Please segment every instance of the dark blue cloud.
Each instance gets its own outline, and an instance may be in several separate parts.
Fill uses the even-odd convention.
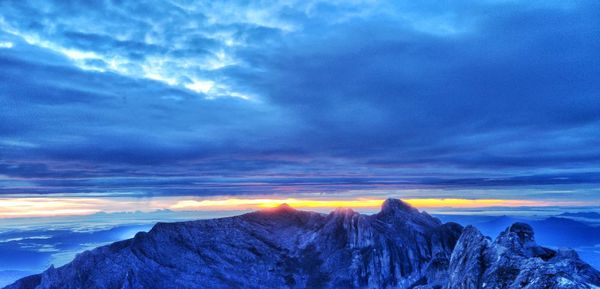
[[[416,4],[398,2],[364,3],[305,2],[293,4],[226,2],[196,5],[174,1],[150,6],[115,2],[6,2],[0,3],[0,107],[0,171],[3,193],[36,193],[120,191],[153,194],[282,193],[292,191],[332,192],[359,189],[394,189],[424,186],[476,188],[493,186],[510,187],[571,185],[582,190],[599,182],[600,162],[600,58],[600,22],[594,13],[600,6],[593,0],[567,4],[547,2],[521,4],[501,1],[461,1],[445,6],[433,1]]]

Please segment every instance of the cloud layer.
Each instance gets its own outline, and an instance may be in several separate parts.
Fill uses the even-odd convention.
[[[430,187],[468,188],[544,186],[546,191],[566,187],[574,190],[563,198],[586,199],[597,194],[591,189],[600,182],[600,40],[600,22],[594,14],[600,7],[596,1],[561,2],[459,1],[444,6],[435,1],[418,2],[322,1],[243,2],[195,3],[184,1],[166,1],[145,5],[115,1],[91,2],[71,1],[2,1],[0,12],[0,194],[36,193],[189,194],[193,195],[322,192]],[[557,196],[549,193],[538,198]]]

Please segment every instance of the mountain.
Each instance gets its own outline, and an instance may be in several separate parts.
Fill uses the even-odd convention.
[[[570,217],[574,217],[592,219],[600,219],[600,213],[596,212],[565,212],[567,213],[563,213],[559,216]]]
[[[387,199],[380,212],[373,215],[363,215],[348,209],[338,209],[328,214],[295,210],[287,205],[229,218],[173,223],[158,223],[148,233],[140,232],[133,238],[79,254],[72,262],[59,268],[52,267],[41,274],[26,277],[5,288],[128,288],[359,288],[453,289],[502,288],[580,288],[597,289],[600,284],[600,273],[580,260],[574,251],[552,250],[536,245],[531,227],[522,223],[513,224],[494,241],[484,236],[473,226],[465,228],[455,223],[445,223],[399,200]]]

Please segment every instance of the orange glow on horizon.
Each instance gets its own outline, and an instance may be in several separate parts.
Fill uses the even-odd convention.
[[[215,208],[224,209],[232,207],[247,209],[273,208],[285,203],[295,208],[304,209],[313,209],[317,208],[324,209],[332,209],[343,207],[362,209],[369,208],[376,209],[380,207],[384,201],[383,199],[376,199],[362,198],[346,200],[334,199],[301,199],[297,198],[275,199],[244,199],[232,198],[230,199],[202,200],[198,201],[194,200],[183,200],[176,203],[171,208],[176,210],[195,209],[208,209]],[[534,207],[556,205],[556,203],[550,202],[526,200],[486,199],[433,198],[411,198],[402,200],[417,208],[469,208],[492,207],[511,207],[530,206]]]
[[[153,211],[161,209],[168,209],[176,211],[246,211],[277,207],[284,203],[298,209],[333,209],[343,207],[358,209],[379,209],[385,199],[365,198],[339,199],[282,198],[212,198],[202,199],[186,197],[125,198],[58,197],[21,197],[17,198],[0,198],[0,218],[39,217],[87,215],[99,212],[109,212]],[[411,198],[402,200],[420,209],[437,208],[458,208],[513,207],[527,206],[532,207],[555,206],[578,206],[586,204],[579,202],[544,201],[528,200],[492,199],[431,198]]]

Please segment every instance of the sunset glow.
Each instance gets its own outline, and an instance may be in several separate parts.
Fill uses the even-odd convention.
[[[187,197],[168,197],[137,199],[133,198],[94,198],[30,197],[28,198],[0,198],[0,218],[39,217],[56,216],[86,215],[101,212],[116,212],[149,211],[168,209],[176,211],[249,211],[275,207],[284,203],[299,209],[320,209],[324,210],[344,207],[358,209],[370,209],[377,210],[385,200],[372,198],[334,199],[290,198],[231,198],[191,199]],[[420,198],[409,198],[403,200],[419,209],[438,208],[474,208],[497,207],[515,207],[572,206],[585,205],[578,202],[547,201],[525,200],[499,199]]]
[[[371,199],[367,198],[347,199],[310,199],[286,198],[284,199],[229,199],[207,200],[183,200],[170,207],[173,209],[212,209],[216,208],[223,209],[233,208],[237,209],[266,208],[272,208],[284,203],[296,208],[304,208],[308,209],[315,208],[330,208],[332,209],[340,207],[357,208],[379,208],[384,201],[383,199]],[[465,199],[451,198],[447,199],[437,198],[413,198],[402,200],[418,208],[441,208],[445,207],[462,208],[501,207],[509,207],[530,206],[535,207],[542,206],[559,205],[564,204],[560,202],[525,200],[482,199]]]

